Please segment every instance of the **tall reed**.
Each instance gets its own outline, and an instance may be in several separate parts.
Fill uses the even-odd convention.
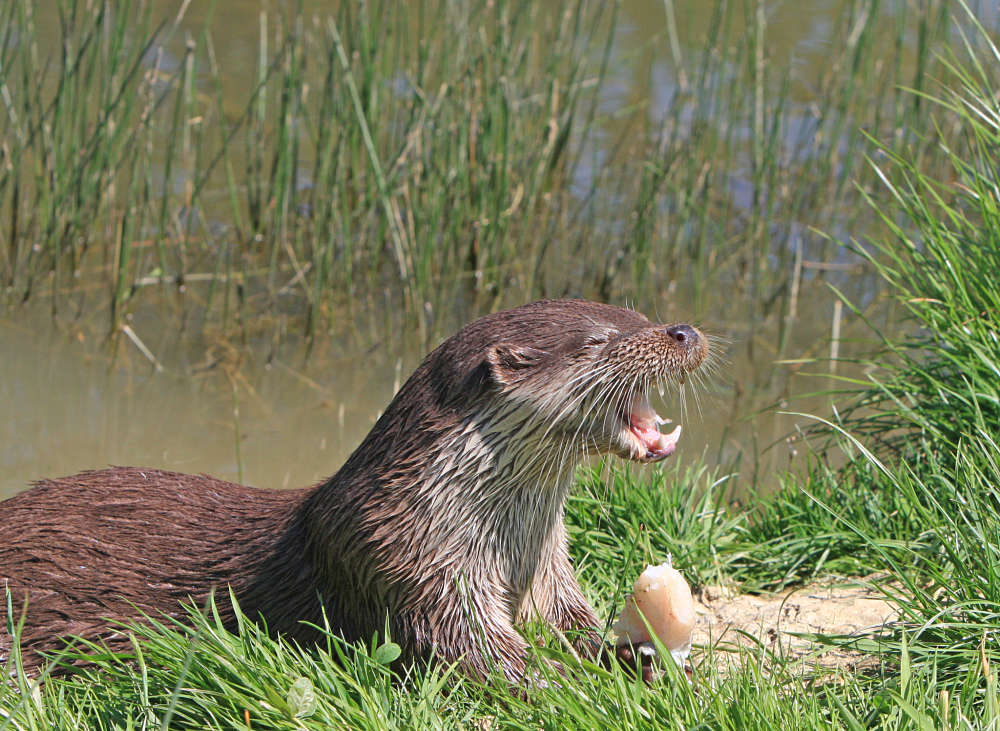
[[[449,327],[456,303],[462,320],[476,311],[540,296],[580,294],[656,308],[664,291],[683,286],[694,309],[726,312],[735,302],[778,330],[779,356],[787,340],[802,264],[823,263],[835,255],[827,240],[811,231],[881,231],[881,222],[864,214],[852,180],[867,188],[873,175],[862,165],[865,129],[894,145],[913,144],[931,123],[924,106],[900,101],[899,86],[921,87],[935,65],[933,50],[951,32],[944,3],[915,9],[903,4],[887,17],[874,0],[847,3],[833,36],[841,40],[821,77],[802,82],[770,59],[766,6],[715,0],[708,27],[696,30],[685,7],[669,4],[661,22],[676,85],[663,88],[632,79],[640,103],[619,108],[607,79],[632,63],[617,6],[578,0],[555,8],[513,0],[455,5],[444,0],[347,2],[328,15],[260,13],[256,69],[248,96],[233,99],[218,63],[213,22],[192,33],[180,17],[155,18],[146,3],[69,0],[40,29],[35,4],[5,2],[0,84],[5,163],[1,172],[0,279],[10,302],[36,297],[43,282],[53,308],[107,309],[113,328],[136,307],[162,307],[164,288],[203,294],[180,309],[209,306],[207,318],[236,326],[234,299],[252,315],[291,313],[311,336],[340,328],[351,308],[388,297],[396,307],[394,326],[430,339]],[[815,98],[800,102],[791,91],[806,82],[815,86]],[[735,292],[735,298],[712,299],[720,288]]]

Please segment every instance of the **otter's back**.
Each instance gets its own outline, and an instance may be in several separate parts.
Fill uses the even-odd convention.
[[[248,616],[263,610],[267,595],[260,586],[280,584],[301,592],[313,585],[309,562],[302,554],[298,509],[307,491],[280,491],[255,489],[205,476],[146,469],[115,467],[42,482],[5,502],[0,515],[0,584],[6,581],[12,591],[14,612],[20,612],[27,594],[29,619],[21,645],[28,650],[59,647],[56,638],[67,634],[107,640],[117,635],[105,619],[135,618],[137,608],[152,616],[181,615],[183,601],[203,603],[214,590],[224,616],[231,615],[227,588],[233,585]],[[300,618],[315,616],[299,599],[293,611],[302,611]],[[0,655],[7,639],[0,633]],[[303,592],[315,602],[315,590]]]

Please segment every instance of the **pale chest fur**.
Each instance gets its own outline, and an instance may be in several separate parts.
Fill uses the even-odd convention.
[[[515,413],[487,424],[471,420],[460,425],[443,442],[449,445],[428,462],[419,491],[421,507],[430,524],[429,541],[421,543],[419,561],[428,563],[426,569],[441,571],[446,582],[464,581],[505,599],[512,618],[519,614],[539,568],[550,563],[553,551],[558,550],[562,539],[563,506],[580,454],[569,455],[569,446],[553,443],[553,439],[525,416]],[[512,432],[519,434],[516,440],[509,439]],[[517,451],[510,448],[511,443],[519,445]]]

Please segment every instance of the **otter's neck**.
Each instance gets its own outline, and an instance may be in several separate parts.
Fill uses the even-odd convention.
[[[315,491],[309,509],[315,529],[324,535],[320,561],[332,575],[337,573],[343,557],[358,549],[378,559],[368,580],[379,584],[405,564],[408,576],[433,576],[450,582],[458,574],[483,577],[506,588],[513,607],[518,606],[547,550],[551,550],[553,531],[561,528],[563,506],[580,454],[559,443],[531,422],[533,415],[516,411],[502,415],[468,416],[446,425],[424,422],[423,428],[394,430],[394,434],[378,433],[378,425],[338,473]]]

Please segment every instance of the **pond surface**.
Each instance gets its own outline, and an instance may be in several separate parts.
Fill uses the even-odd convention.
[[[207,473],[264,487],[304,486],[331,475],[355,447],[425,351],[388,329],[377,339],[323,338],[308,351],[290,340],[272,348],[265,342],[235,347],[225,337],[181,331],[147,304],[130,323],[135,341],[123,336],[112,348],[106,343],[107,317],[52,317],[43,297],[0,313],[0,498],[12,495],[34,479],[119,463]],[[840,355],[869,348],[873,338],[858,320],[837,309],[831,280],[855,301],[871,304],[878,286],[856,261],[839,252],[823,280],[805,268],[795,318],[773,317],[766,320],[722,286],[664,292],[649,315],[667,320],[693,320],[720,338],[721,367],[680,415],[676,397],[669,394],[661,412],[683,422],[685,433],[675,459],[691,461],[703,456],[709,463],[740,470],[741,479],[773,482],[774,471],[786,467],[798,448],[784,441],[804,420],[777,414],[778,409],[829,414],[829,398],[796,396],[834,386],[826,374],[833,332],[840,332]],[[611,61],[609,100],[631,100],[653,77],[662,94],[648,102],[653,115],[678,86],[671,58],[698,52],[696,41],[711,22],[710,2],[673,3],[680,31],[676,50],[664,38],[664,2],[623,1]],[[770,63],[789,72],[791,102],[807,110],[831,49],[843,41],[830,35],[851,2],[764,2]],[[244,99],[253,82],[260,8],[274,10],[279,5],[251,0],[222,0],[217,3],[191,3],[181,28],[198,34],[212,6],[215,53],[233,99]],[[448,316],[453,329],[477,314],[475,307],[458,308]],[[154,16],[175,12],[176,2],[152,2]],[[377,323],[383,316],[374,305],[363,317]],[[993,23],[997,12],[984,5],[980,17]],[[901,4],[889,2],[878,11],[893,15]],[[324,3],[306,3],[306,12],[322,12]],[[524,301],[513,291],[504,297],[507,305]],[[139,342],[157,360],[158,368],[140,351]],[[39,24],[54,21],[40,8]]]
[[[111,349],[103,327],[85,322],[54,325],[46,307],[24,307],[0,322],[0,403],[4,403],[4,418],[0,420],[0,497],[8,497],[38,478],[113,465],[135,465],[209,474],[266,487],[296,487],[313,483],[332,474],[358,444],[423,354],[387,339],[364,350],[338,343],[327,343],[308,352],[288,346],[268,354],[265,348],[242,355],[226,343],[182,336],[168,328],[141,341],[163,369],[159,370],[126,338]],[[704,456],[709,463],[730,467],[737,459],[744,478],[785,466],[799,446],[784,441],[803,420],[776,414],[773,407],[828,414],[827,397],[791,398],[791,393],[831,387],[830,379],[813,377],[793,378],[799,364],[766,364],[767,373],[755,372],[738,337],[756,337],[744,330],[711,327],[725,353],[715,376],[696,392],[687,392],[683,412],[676,393],[667,393],[657,410],[683,424],[684,434],[674,459],[692,461]],[[796,346],[803,354],[819,356],[820,363],[807,368],[814,373],[826,370],[832,297],[825,286],[817,289],[817,302],[800,332],[816,334]]]

